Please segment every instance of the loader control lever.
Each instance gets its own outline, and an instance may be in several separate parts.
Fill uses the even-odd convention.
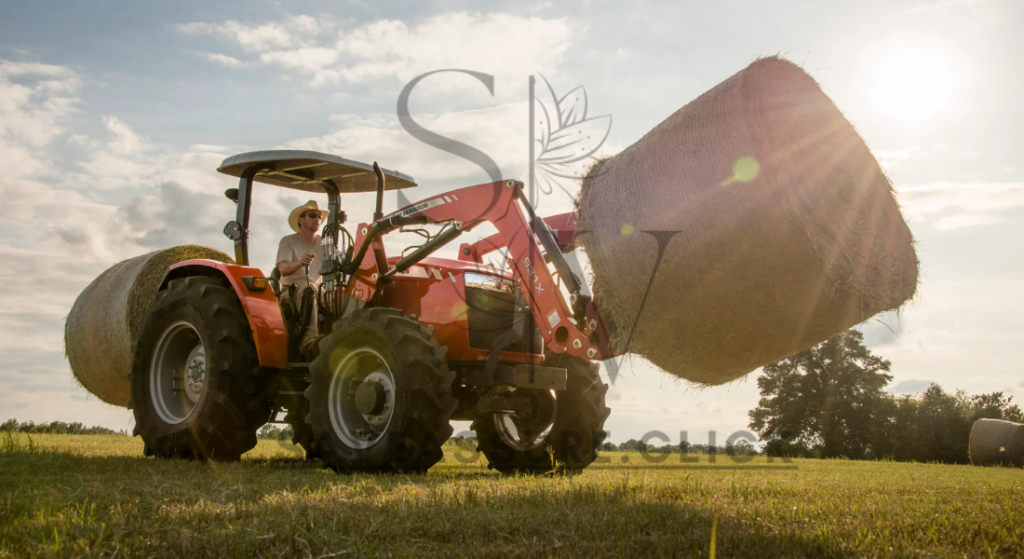
[[[376,185],[377,189],[376,204],[375,211],[373,215],[374,222],[380,219],[383,215],[382,211],[383,205],[383,195],[385,187],[385,177],[380,167],[377,162],[373,162],[373,169],[377,180]]]

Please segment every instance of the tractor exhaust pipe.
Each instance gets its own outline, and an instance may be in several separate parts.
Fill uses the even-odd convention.
[[[373,168],[377,181],[376,186],[377,186],[376,209],[373,215],[373,220],[376,221],[383,217],[382,209],[383,201],[383,196],[385,185],[385,177],[380,167],[377,162],[373,162]]]

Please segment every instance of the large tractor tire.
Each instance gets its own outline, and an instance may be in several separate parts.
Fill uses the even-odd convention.
[[[457,404],[450,391],[455,375],[449,369],[444,358],[448,348],[439,345],[432,332],[412,317],[404,317],[399,309],[371,308],[357,311],[337,323],[330,334],[319,341],[319,355],[310,365],[311,383],[306,392],[311,412],[307,419],[314,432],[314,448],[326,466],[338,471],[423,472],[443,458],[441,446],[453,434],[449,419]]]
[[[247,319],[235,293],[215,278],[189,277],[171,281],[166,289],[158,293],[136,343],[131,379],[132,400],[137,432],[143,438],[146,456],[190,458],[234,461],[257,444],[256,430],[269,419],[272,406],[263,389],[266,381],[258,376],[258,358]]]
[[[529,422],[506,413],[488,413],[477,418],[470,427],[476,432],[479,450],[489,460],[489,467],[503,473],[523,473],[540,474],[554,472],[578,474],[597,458],[597,449],[607,436],[603,426],[611,411],[605,404],[605,395],[609,387],[600,380],[597,364],[565,354],[548,354],[545,365],[567,369],[567,385],[565,390],[556,392],[536,390],[528,390],[512,397],[528,398],[533,404],[534,416]]]

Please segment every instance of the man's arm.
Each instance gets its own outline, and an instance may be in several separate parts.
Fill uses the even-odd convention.
[[[298,271],[301,267],[310,265],[315,256],[313,253],[305,253],[300,260],[292,261],[285,260],[277,263],[277,266],[282,276],[288,276]]]
[[[303,266],[308,265],[313,260],[314,256],[312,253],[298,254],[293,245],[287,242],[288,236],[280,240],[276,261],[277,266],[283,278],[296,272]]]

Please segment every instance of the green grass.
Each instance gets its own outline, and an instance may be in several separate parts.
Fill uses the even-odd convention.
[[[443,462],[424,476],[337,475],[301,460],[292,445],[264,440],[239,463],[223,464],[143,458],[140,439],[121,436],[33,435],[0,436],[0,557],[47,556],[198,556],[276,557],[449,556],[707,557],[711,547],[712,523],[717,514],[716,557],[971,557],[1024,556],[1024,472],[1017,469],[922,464],[805,460],[768,464],[761,458],[740,466],[719,455],[716,463],[680,464],[678,454],[659,464],[647,463],[640,454],[603,453],[604,461],[576,477],[504,477],[488,471],[483,463],[464,463],[472,454],[451,446]]]

